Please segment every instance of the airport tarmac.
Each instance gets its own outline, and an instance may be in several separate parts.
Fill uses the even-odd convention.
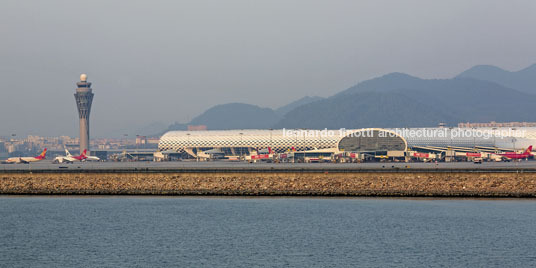
[[[527,172],[536,172],[536,161],[504,162],[485,162],[481,164],[475,164],[471,162],[449,162],[429,163],[417,162],[409,163],[383,162],[361,163],[258,163],[215,161],[206,162],[184,161],[158,162],[83,162],[68,164],[54,164],[48,161],[26,164],[0,164],[0,172],[221,172],[309,172],[324,172],[328,171],[337,172],[400,172],[427,171],[446,172],[467,171],[484,172],[488,171],[497,172],[522,171]]]

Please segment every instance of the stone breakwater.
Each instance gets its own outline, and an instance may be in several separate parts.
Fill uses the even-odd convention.
[[[463,197],[536,197],[536,174],[532,173],[419,173],[309,173],[305,172],[291,173],[90,173],[0,173],[0,194],[20,194],[103,195],[218,195],[241,196],[398,196]]]

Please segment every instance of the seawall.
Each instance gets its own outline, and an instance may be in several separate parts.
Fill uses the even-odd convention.
[[[350,172],[305,172],[153,172],[149,173],[131,172],[114,173],[100,172],[63,173],[51,172],[32,173],[28,172],[8,172],[0,173],[0,194],[87,195],[213,195],[240,196],[376,196],[435,197],[536,197],[536,173],[498,172]]]

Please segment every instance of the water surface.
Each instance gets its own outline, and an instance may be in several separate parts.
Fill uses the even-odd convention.
[[[169,266],[192,267],[281,267],[417,267],[536,267],[536,201],[515,199],[399,199],[377,198],[231,198],[123,197],[16,197],[2,196],[0,200],[0,267],[164,267]]]

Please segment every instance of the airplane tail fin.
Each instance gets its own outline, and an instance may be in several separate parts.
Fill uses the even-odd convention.
[[[40,159],[44,159],[46,158],[47,148],[44,148],[43,152],[36,158]]]
[[[532,145],[528,147],[524,153],[525,154],[530,154],[532,150]]]
[[[66,156],[71,156],[70,152],[67,150],[69,149],[65,149]]]
[[[86,150],[85,148],[81,155],[84,156],[86,156],[87,152],[87,148]]]

